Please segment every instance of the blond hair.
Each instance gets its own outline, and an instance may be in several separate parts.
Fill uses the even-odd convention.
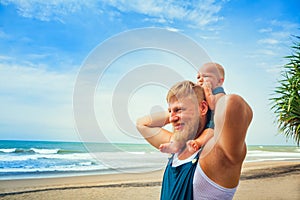
[[[187,98],[187,97],[191,98],[195,98],[195,101],[197,98],[198,103],[202,102],[205,98],[204,92],[202,87],[190,81],[183,81],[177,83],[173,86],[171,88],[168,93],[166,98],[168,103],[174,98],[178,100],[182,98]]]

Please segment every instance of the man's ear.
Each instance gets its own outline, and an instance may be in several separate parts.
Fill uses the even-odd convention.
[[[207,114],[208,110],[208,103],[204,100],[200,102],[199,107],[199,112],[201,116],[202,114],[202,116]]]

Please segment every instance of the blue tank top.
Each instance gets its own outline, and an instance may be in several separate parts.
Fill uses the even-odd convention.
[[[162,186],[161,193],[161,200],[193,200],[193,180],[196,167],[197,167],[199,155],[201,151],[200,149],[200,152],[196,154],[195,158],[191,161],[176,167],[172,167],[172,163],[174,155],[170,158],[164,173]]]

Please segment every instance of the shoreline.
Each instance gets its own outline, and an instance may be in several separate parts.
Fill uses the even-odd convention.
[[[77,171],[79,172],[74,171],[68,172],[69,171],[63,172],[55,173],[48,172],[44,173],[36,172],[30,172],[26,174],[21,175],[18,177],[14,175],[5,175],[3,176],[7,178],[0,177],[0,182],[3,181],[20,181],[25,180],[46,179],[64,179],[69,178],[97,176],[116,176],[124,174],[145,174],[163,170],[164,166],[163,165],[162,169],[158,169],[147,172],[148,171],[142,172],[122,172],[115,170],[110,171],[112,172],[104,172],[100,170],[82,171]],[[268,165],[273,164],[273,166],[280,166],[291,163],[295,163],[299,162],[300,164],[300,159],[288,159],[284,160],[278,160],[274,161],[274,160],[252,161],[246,161],[243,163],[242,172],[245,171],[245,172],[249,171],[249,169],[253,168],[257,169],[258,168],[264,168],[264,166]],[[250,167],[253,166],[255,167]]]
[[[73,194],[75,199],[95,199],[99,198],[128,199],[132,199],[134,194],[135,199],[159,199],[161,183],[163,174],[163,170],[154,171],[154,172],[130,174],[117,174],[95,175],[89,175],[68,177],[48,178],[5,180],[0,180],[0,199],[38,199],[42,197],[47,197],[47,199],[61,198],[70,198]],[[257,194],[262,200],[264,195],[267,197],[278,197],[280,199],[278,195],[289,195],[287,199],[299,199],[300,193],[296,188],[300,188],[300,161],[266,161],[264,162],[252,162],[244,163],[239,185],[234,199],[255,199],[253,195]],[[276,192],[276,187],[279,193],[275,196],[272,193]],[[86,194],[81,197],[80,194]]]

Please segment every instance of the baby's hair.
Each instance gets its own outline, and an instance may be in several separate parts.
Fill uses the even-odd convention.
[[[225,71],[222,65],[218,64],[219,63],[214,63],[217,68],[219,73],[221,77],[221,78],[225,79]]]

